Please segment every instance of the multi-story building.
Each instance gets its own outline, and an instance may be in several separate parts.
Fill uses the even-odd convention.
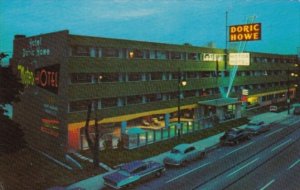
[[[171,121],[176,120],[178,104],[178,77],[182,77],[187,81],[187,85],[181,87],[180,94],[182,116],[188,119],[196,119],[195,112],[199,101],[221,98],[220,87],[226,92],[229,86],[231,66],[227,65],[225,50],[216,48],[198,47],[189,44],[179,45],[84,36],[69,34],[69,30],[51,33],[28,37],[21,35],[16,35],[14,41],[14,48],[11,63],[19,74],[26,87],[21,97],[21,101],[15,104],[13,118],[21,124],[25,132],[27,140],[31,146],[56,155],[62,155],[67,151],[71,149],[79,150],[87,147],[83,129],[87,115],[87,105],[92,102],[93,112],[97,112],[102,132],[112,134],[117,137],[121,137],[121,130],[135,126],[146,126],[153,122],[158,122],[160,126],[165,126]],[[268,105],[275,102],[286,101],[288,82],[290,86],[290,96],[294,97],[296,88],[294,86],[295,78],[289,75],[296,70],[296,55],[284,55],[250,52],[250,66],[240,66],[234,79],[230,93],[230,97],[240,97],[242,89],[248,89],[249,94],[246,98],[249,107]],[[219,118],[223,121],[227,118]],[[94,125],[93,120],[89,124]]]

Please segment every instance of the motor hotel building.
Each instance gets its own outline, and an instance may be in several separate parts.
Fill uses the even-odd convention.
[[[13,119],[20,123],[26,134],[26,138],[30,145],[41,150],[58,155],[63,155],[66,151],[85,149],[87,146],[83,129],[87,113],[87,106],[89,102],[93,102],[93,110],[97,111],[102,132],[119,137],[121,136],[121,130],[135,126],[147,126],[153,122],[158,121],[163,126],[177,119],[178,76],[184,77],[188,84],[181,89],[181,103],[182,117],[186,119],[196,119],[195,112],[199,101],[215,99],[221,97],[219,86],[227,91],[230,78],[229,72],[233,68],[225,63],[226,55],[224,49],[197,47],[189,44],[179,45],[127,40],[75,35],[70,34],[68,30],[34,36],[16,35],[14,41],[13,57],[10,61],[26,87],[21,96],[21,101],[14,104],[14,110]],[[275,102],[286,101],[288,83],[290,83],[290,96],[294,97],[296,89],[296,78],[288,75],[298,69],[296,55],[284,55],[264,53],[250,52],[250,66],[239,67],[234,80],[230,96],[240,98],[242,89],[248,89],[249,94],[246,98],[249,107],[268,105]],[[216,64],[218,64],[218,77],[216,77]],[[221,117],[221,121],[227,119]],[[90,124],[94,125],[92,119]]]

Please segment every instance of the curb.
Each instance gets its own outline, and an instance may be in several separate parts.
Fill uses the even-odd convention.
[[[220,147],[220,143],[218,143],[214,145],[205,149],[207,154],[208,153],[209,153],[216,149]]]
[[[93,159],[87,157],[80,154],[76,152],[77,153],[73,153],[74,155],[83,160],[87,161],[91,163],[93,163]],[[113,170],[112,168],[111,168],[107,165],[101,162],[99,162],[99,167],[103,167],[102,168],[109,172]]]

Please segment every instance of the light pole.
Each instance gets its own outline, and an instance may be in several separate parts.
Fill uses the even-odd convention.
[[[290,93],[289,89],[290,83],[290,71],[288,66],[288,74],[287,72],[288,76],[287,84],[288,82],[287,87],[287,101],[288,111],[287,113],[289,116],[290,112]]]
[[[289,67],[288,69],[288,77],[287,84],[288,82],[287,87],[287,99],[288,113],[289,116],[290,112],[290,76],[295,77],[299,76],[297,75],[299,74],[291,73],[290,72]]]
[[[181,101],[181,87],[183,87],[187,85],[187,81],[184,79],[182,79],[182,77],[180,69],[178,69],[178,84],[177,82],[178,90],[178,109],[177,116],[178,114],[177,126],[178,138],[180,138],[181,134],[181,111],[180,107]]]

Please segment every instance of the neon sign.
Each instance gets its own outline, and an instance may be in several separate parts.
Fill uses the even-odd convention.
[[[58,92],[59,76],[59,72],[60,64],[55,64],[57,65],[53,65],[37,69],[36,69],[34,73],[33,72],[28,70],[28,68],[25,69],[23,65],[18,65],[18,69],[20,72],[21,78],[21,82],[28,87],[28,85],[32,85],[30,86],[36,85],[40,87],[49,91],[57,94]]]
[[[42,123],[43,125],[41,127],[41,131],[55,137],[58,137],[59,136],[59,132],[57,131],[59,128],[59,121],[54,119],[50,119],[42,118]]]
[[[58,92],[59,76],[59,65],[57,64],[58,65],[53,65],[41,68],[35,70],[35,84],[38,86],[54,93],[56,93]]]
[[[229,40],[230,42],[241,41],[247,41],[260,40],[261,38],[261,23],[253,23],[253,24],[235,25],[229,27],[229,33],[230,37]]]
[[[24,66],[20,65],[18,65],[17,69],[19,70],[21,77],[21,83],[27,86],[30,85],[34,85],[34,76],[33,72],[29,71],[27,67],[26,70],[25,70]]]
[[[40,47],[42,46],[42,39],[40,36],[39,38],[31,39],[29,39],[29,49],[24,49],[22,50],[23,52],[22,56],[25,57],[31,56],[35,56],[50,55],[50,50],[45,48]]]

